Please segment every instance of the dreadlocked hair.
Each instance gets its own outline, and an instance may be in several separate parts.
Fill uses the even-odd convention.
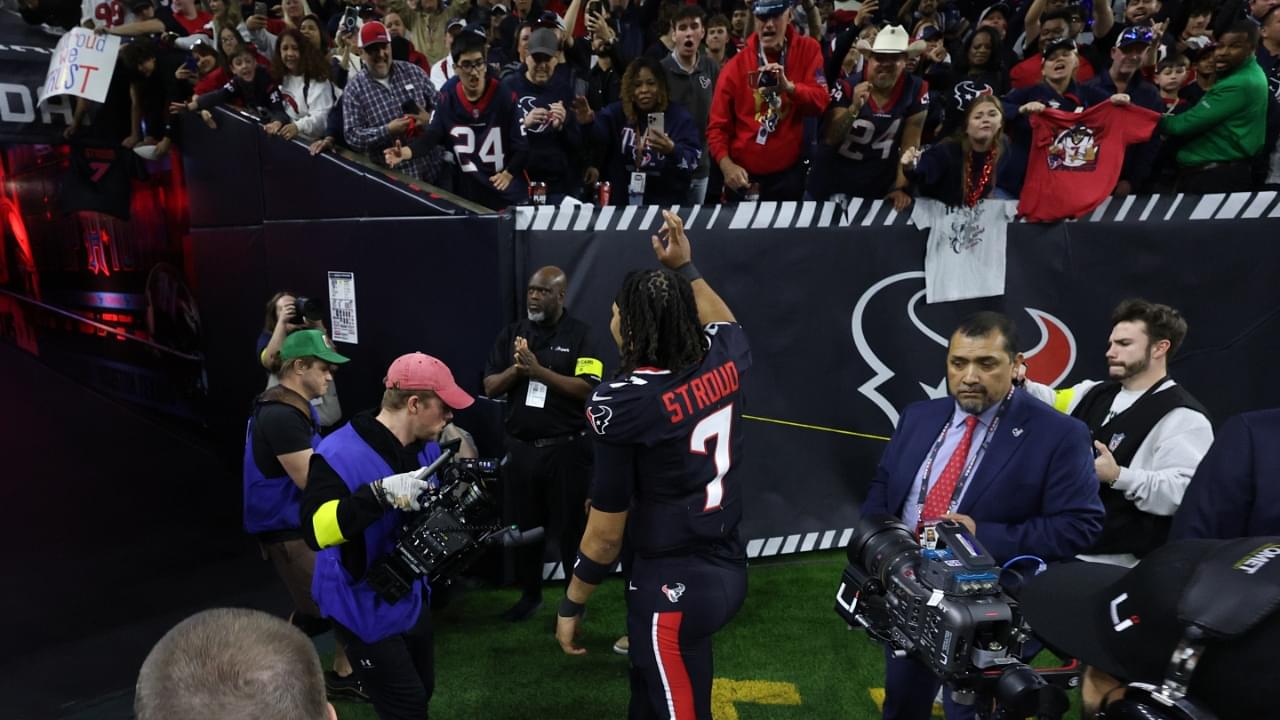
[[[668,269],[631,271],[626,277],[616,299],[619,314],[622,345],[620,352],[620,373],[627,374],[639,367],[649,366],[678,371],[701,362],[705,352],[705,342],[698,319],[696,302],[689,281]]]

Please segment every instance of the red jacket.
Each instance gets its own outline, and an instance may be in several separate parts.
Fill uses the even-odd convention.
[[[752,33],[743,50],[730,59],[721,70],[715,90],[706,133],[708,150],[717,164],[727,155],[752,175],[771,174],[785,170],[797,162],[803,146],[803,116],[820,116],[827,107],[829,98],[823,71],[823,59],[820,46],[814,39],[801,35],[792,27],[787,27],[785,75],[796,86],[793,95],[783,94],[779,125],[763,146],[756,142],[760,124],[756,119],[756,109],[762,105],[757,91],[749,86],[747,74],[759,68],[759,36]]]

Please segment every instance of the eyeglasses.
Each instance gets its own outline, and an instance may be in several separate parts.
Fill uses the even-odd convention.
[[[463,71],[472,72],[482,71],[486,68],[486,64],[482,61],[468,61],[456,63],[456,67]]]

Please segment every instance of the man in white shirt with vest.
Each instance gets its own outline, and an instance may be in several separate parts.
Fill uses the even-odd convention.
[[[1207,410],[1188,391],[1167,376],[1168,362],[1186,337],[1187,323],[1175,308],[1138,299],[1123,300],[1112,313],[1112,328],[1106,356],[1110,375],[1107,381],[1086,380],[1071,387],[1057,390],[1027,380],[1023,387],[1033,396],[1087,423],[1093,437],[1101,499],[1107,511],[1102,535],[1082,560],[1132,566],[1143,556],[1166,542],[1173,516],[1196,469],[1212,443],[1213,433]]]

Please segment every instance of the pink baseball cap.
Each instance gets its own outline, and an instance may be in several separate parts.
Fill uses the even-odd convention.
[[[457,410],[468,408],[475,400],[457,385],[449,368],[441,360],[420,352],[415,352],[400,356],[389,366],[384,382],[385,388],[404,390],[432,390],[452,409]]]
[[[391,39],[388,31],[384,24],[378,21],[365,22],[360,28],[359,43],[359,48],[365,48],[372,45],[380,43],[389,43]]]

